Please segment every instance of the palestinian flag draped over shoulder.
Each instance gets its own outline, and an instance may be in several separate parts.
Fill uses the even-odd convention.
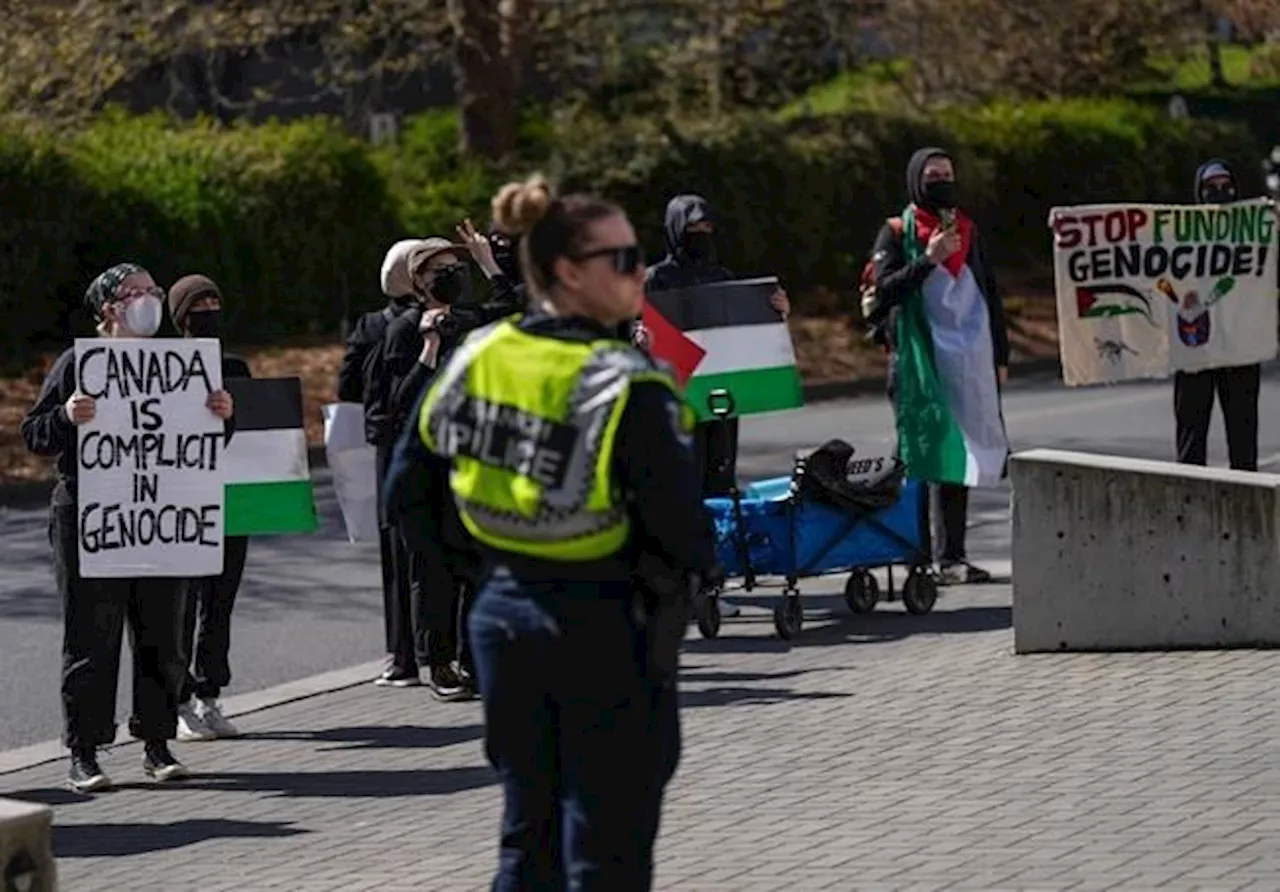
[[[973,223],[961,214],[957,220],[963,246],[946,262],[934,268],[921,287],[903,301],[896,324],[896,412],[900,455],[911,479],[976,487],[994,486],[1003,478],[1009,447],[1000,408],[991,329],[986,299],[967,261],[973,235]],[[912,204],[903,213],[903,246],[907,263],[922,255],[930,235],[942,224],[937,217]]]
[[[236,430],[223,454],[225,490],[225,534],[230,537],[311,532],[319,528],[310,473],[304,424],[301,382],[298,378],[229,378],[223,383],[234,399]]]
[[[746,415],[790,409],[803,406],[802,385],[787,324],[769,302],[779,285],[776,277],[713,283],[647,294],[643,321],[653,334],[652,354],[674,365],[680,378],[686,378],[686,396],[701,421],[713,418],[708,399],[714,390],[725,390],[732,396],[735,414]]]

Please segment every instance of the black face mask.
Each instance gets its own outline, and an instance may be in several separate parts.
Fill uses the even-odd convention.
[[[1236,201],[1236,191],[1233,186],[1228,185],[1224,186],[1207,186],[1202,189],[1202,200],[1206,203],[1219,204],[1230,203]]]
[[[470,299],[472,288],[472,282],[469,270],[466,265],[458,263],[442,268],[435,272],[434,277],[429,287],[431,297],[440,303],[446,305],[450,305],[456,302],[465,302]]]
[[[187,330],[192,337],[199,338],[218,338],[220,332],[221,310],[201,310],[190,312],[187,317],[186,322]]]
[[[717,259],[717,252],[714,234],[706,232],[690,232],[685,235],[684,242],[685,250],[692,261],[696,262],[715,263]]]
[[[956,188],[954,180],[933,180],[923,184],[923,196],[926,203],[929,207],[937,209],[950,209],[956,206]]]

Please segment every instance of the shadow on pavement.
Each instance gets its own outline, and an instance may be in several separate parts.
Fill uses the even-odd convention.
[[[405,726],[365,726],[328,729],[313,731],[248,733],[241,739],[257,741],[308,741],[312,742],[346,744],[319,748],[320,752],[373,749],[442,748],[481,739],[483,735],[483,725],[470,725],[437,727]]]
[[[749,706],[770,705],[799,700],[812,700],[846,698],[853,694],[842,692],[797,692],[790,689],[776,688],[718,687],[705,690],[691,691],[683,688],[680,693],[680,705],[682,709],[702,707],[718,707],[740,705]]]
[[[51,787],[3,793],[6,798],[28,803],[54,807],[91,802],[97,797],[78,793],[65,788]]]
[[[87,824],[78,825],[56,824],[53,828],[53,850],[56,858],[113,857],[134,855],[175,849],[215,839],[261,839],[290,837],[309,832],[283,823],[217,819],[196,820],[171,823]]]
[[[197,790],[228,792],[251,792],[284,797],[311,798],[395,798],[426,795],[447,795],[493,785],[499,781],[488,765],[440,770],[296,772],[232,772],[200,774],[178,783],[163,785],[119,785],[119,789],[141,788],[172,791]]]
[[[873,644],[900,641],[912,635],[969,634],[1007,629],[1012,626],[1011,606],[972,607],[942,609],[924,616],[917,616],[895,609],[854,617],[842,606],[824,609],[813,602],[838,603],[838,598],[832,596],[804,597],[806,624],[797,637],[789,641],[756,635],[735,637],[735,628],[773,622],[771,617],[751,616],[726,620],[716,639],[704,639],[692,628],[684,644],[684,652],[698,654],[743,653],[785,653],[792,647],[848,643]]]

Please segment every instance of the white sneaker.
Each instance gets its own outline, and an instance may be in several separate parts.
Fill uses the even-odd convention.
[[[220,705],[216,699],[195,699],[195,713],[204,726],[220,739],[240,737],[240,732],[221,712]]]
[[[216,739],[217,733],[203,721],[197,711],[196,700],[193,698],[178,707],[178,723],[177,740],[187,742],[209,741]]]
[[[742,609],[740,605],[727,601],[721,598],[718,604],[719,611],[721,618],[731,618],[739,616]]]

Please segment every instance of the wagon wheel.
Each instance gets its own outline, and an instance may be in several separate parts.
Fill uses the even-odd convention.
[[[903,603],[909,612],[916,615],[924,615],[930,613],[936,603],[938,595],[937,581],[933,575],[926,567],[915,567],[910,572],[903,588],[902,595]]]
[[[847,581],[844,592],[844,600],[853,614],[860,615],[872,612],[876,607],[880,599],[880,591],[878,583],[874,576],[864,570],[857,570],[852,573]]]
[[[700,599],[696,619],[698,630],[704,639],[713,639],[717,637],[721,626],[721,614],[719,606],[719,597],[718,592],[709,592]]]
[[[774,624],[779,637],[785,640],[789,640],[795,637],[801,630],[803,623],[803,609],[798,592],[790,590],[783,593],[774,611]]]

